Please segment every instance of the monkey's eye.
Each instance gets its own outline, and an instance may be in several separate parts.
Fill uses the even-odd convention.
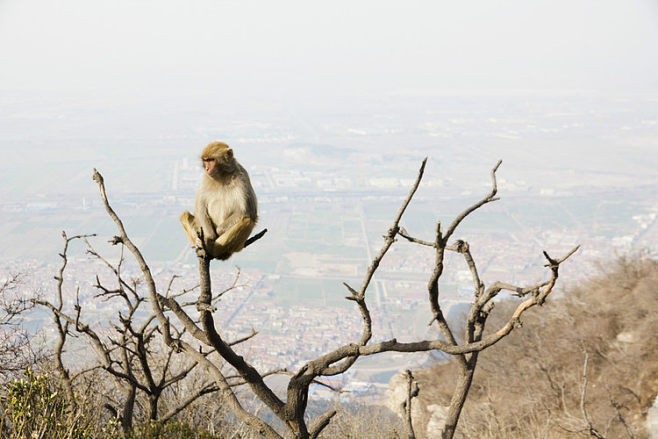
[[[202,162],[206,163],[207,162],[213,162],[216,160],[213,158],[202,158]]]

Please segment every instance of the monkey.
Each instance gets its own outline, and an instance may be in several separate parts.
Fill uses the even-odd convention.
[[[204,148],[200,156],[205,172],[196,195],[194,214],[186,211],[181,214],[180,221],[190,241],[196,245],[198,231],[202,231],[203,241],[207,254],[212,258],[226,261],[233,253],[241,251],[258,219],[257,212],[257,199],[247,172],[234,157],[233,150],[225,143],[217,141],[209,144]]]

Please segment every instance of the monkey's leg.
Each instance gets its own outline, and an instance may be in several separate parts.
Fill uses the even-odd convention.
[[[195,217],[188,211],[184,211],[180,217],[180,221],[188,237],[192,243],[196,245],[198,228],[197,226]]]
[[[211,254],[218,259],[228,259],[232,253],[240,251],[243,247],[245,242],[249,237],[255,225],[255,221],[253,221],[249,218],[245,217],[225,231],[215,240]]]

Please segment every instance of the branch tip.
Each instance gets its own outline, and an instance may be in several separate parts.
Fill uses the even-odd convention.
[[[99,185],[103,185],[104,183],[104,181],[102,175],[95,169],[97,168],[93,168],[93,174],[92,179],[98,183]]]
[[[353,288],[348,284],[345,282],[343,282],[343,285],[349,290],[351,294],[355,297],[359,296],[359,293]]]

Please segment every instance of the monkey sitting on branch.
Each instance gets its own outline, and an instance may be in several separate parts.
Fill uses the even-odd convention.
[[[231,148],[223,142],[212,142],[202,150],[201,159],[205,172],[196,195],[194,215],[187,211],[182,213],[180,220],[190,241],[196,245],[198,237],[202,237],[206,252],[212,258],[226,260],[234,253],[242,250],[257,221],[257,200],[247,172],[235,159]],[[262,232],[251,240],[262,236]]]

